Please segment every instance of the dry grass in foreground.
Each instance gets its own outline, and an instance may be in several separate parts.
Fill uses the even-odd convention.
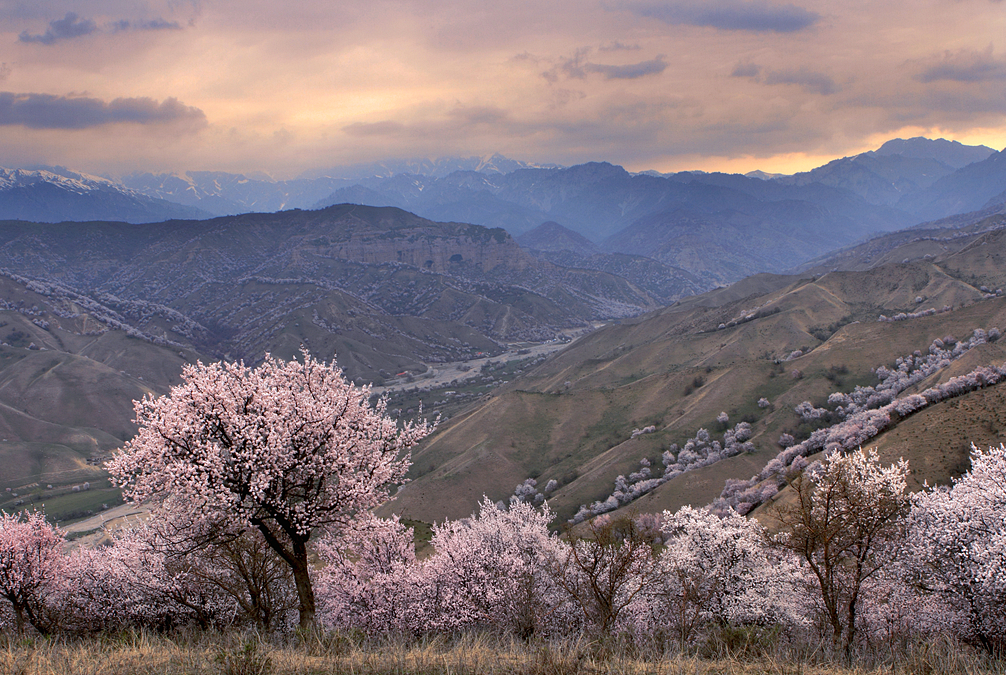
[[[272,644],[255,636],[194,634],[170,637],[139,632],[120,635],[78,639],[0,638],[0,673],[12,675],[309,675],[335,673],[367,675],[616,675],[868,675],[872,674],[923,675],[1006,675],[1006,664],[949,643],[915,646],[898,661],[871,668],[845,668],[833,665],[766,657],[749,660],[732,658],[708,659],[681,656],[657,657],[608,653],[589,642],[539,643],[500,642],[485,636],[472,636],[451,640],[435,639],[424,642],[386,641],[378,646],[363,647],[344,637],[313,639],[287,645]]]

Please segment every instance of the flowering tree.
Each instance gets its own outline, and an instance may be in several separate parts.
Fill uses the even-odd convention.
[[[587,536],[574,538],[566,551],[566,555],[554,561],[552,567],[556,579],[579,609],[587,625],[597,632],[608,633],[618,622],[620,614],[642,593],[652,585],[655,573],[651,543],[631,518],[612,519],[605,515],[590,521]]]
[[[797,588],[800,579],[799,566],[790,552],[771,550],[761,524],[732,512],[722,519],[708,510],[685,506],[673,513],[664,510],[662,531],[665,548],[657,560],[658,579],[654,591],[645,604],[649,609],[647,621],[651,625],[664,627],[677,637],[683,648],[703,625],[721,626],[760,623],[792,623],[800,621]]]
[[[909,582],[919,591],[941,598],[947,605],[950,616],[944,615],[943,626],[955,625],[960,637],[975,641],[991,653],[1006,639],[1006,447],[1001,446],[984,451],[973,447],[970,470],[955,481],[951,487],[926,489],[914,497],[907,542],[908,553],[905,565]]]
[[[427,562],[425,573],[436,590],[425,604],[439,608],[439,622],[450,628],[493,626],[506,629],[523,638],[548,631],[569,608],[565,606],[565,595],[549,570],[554,561],[566,559],[570,548],[547,528],[554,516],[546,503],[539,509],[528,503],[514,502],[504,512],[485,497],[478,513],[467,519],[447,522],[434,528],[432,544],[436,552]],[[453,621],[464,622],[452,626]]]
[[[24,631],[26,622],[42,633],[49,633],[53,627],[47,601],[60,577],[60,571],[64,561],[62,550],[63,539],[56,529],[46,522],[44,515],[38,512],[14,515],[0,512],[0,596],[9,602],[14,612],[18,632]]]
[[[776,506],[774,514],[785,530],[777,540],[781,547],[793,552],[807,564],[816,580],[823,612],[832,629],[834,647],[843,649],[848,657],[857,631],[857,612],[860,606],[862,586],[892,560],[891,547],[902,540],[903,518],[910,506],[906,491],[907,462],[903,460],[889,467],[881,467],[875,451],[865,452],[861,449],[846,456],[833,451],[819,469],[809,468],[792,483],[796,493],[796,503]]]
[[[182,374],[183,382],[162,398],[146,397],[134,405],[140,432],[119,451],[107,467],[126,497],[134,501],[162,500],[172,495],[187,506],[194,519],[229,519],[239,525],[257,529],[270,547],[290,566],[296,586],[301,627],[314,624],[315,600],[309,569],[308,544],[315,529],[347,524],[358,514],[387,499],[390,487],[403,481],[410,462],[409,449],[432,430],[431,425],[410,423],[401,427],[387,415],[384,401],[369,405],[369,387],[359,388],[347,382],[339,368],[314,360],[304,351],[303,362],[282,362],[268,356],[260,366],[250,369],[242,363],[186,366]]]

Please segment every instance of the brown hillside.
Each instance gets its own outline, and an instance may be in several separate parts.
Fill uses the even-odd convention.
[[[448,422],[415,453],[414,482],[402,490],[392,509],[426,521],[467,516],[483,493],[494,499],[506,499],[516,485],[531,475],[543,486],[548,479],[559,480],[560,488],[548,498],[561,517],[569,517],[581,504],[607,498],[617,474],[629,475],[645,457],[661,472],[660,455],[672,442],[681,445],[701,426],[721,438],[723,429],[715,419],[720,411],[728,412],[732,424],[745,419],[753,424],[755,453],[731,458],[676,478],[630,505],[644,511],[707,503],[720,494],[725,478],[749,478],[781,449],[775,444],[782,432],[807,435],[811,429],[792,410],[804,399],[821,405],[830,393],[876,382],[871,369],[917,350],[925,351],[933,340],[950,335],[967,339],[975,328],[1006,326],[1006,299],[989,299],[955,272],[967,261],[953,259],[889,265],[864,272],[836,272],[814,279],[791,279],[787,286],[722,304],[690,302],[599,329],[508,386],[479,407]],[[985,363],[1002,363],[1006,353],[996,345],[988,345],[967,355],[934,381]],[[878,316],[952,306],[954,311],[891,323],[877,321]],[[919,461],[936,481],[947,478],[947,466]],[[629,439],[633,430],[654,424],[657,432]],[[762,396],[772,403],[767,409],[756,405]]]

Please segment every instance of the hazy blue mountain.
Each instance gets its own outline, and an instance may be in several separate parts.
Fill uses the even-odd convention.
[[[595,244],[578,233],[553,221],[547,221],[535,228],[517,237],[518,243],[524,248],[547,252],[569,251],[584,256],[589,256],[601,252]]]
[[[917,194],[933,185],[938,180],[969,164],[986,159],[996,151],[985,146],[967,146],[955,141],[917,137],[906,140],[897,138],[887,142],[877,150],[835,160],[810,171],[774,178],[775,182],[792,185],[804,185],[816,182],[838,188],[848,189],[873,204],[891,206],[898,205],[905,210],[912,211],[907,202],[898,204],[905,196]]]
[[[842,239],[850,222],[856,231],[854,238],[913,224],[910,215],[887,207],[878,208],[848,190],[812,183],[805,185],[789,185],[736,175],[685,172],[666,176],[630,173],[621,167],[607,163],[595,162],[562,169],[522,169],[505,175],[458,171],[443,178],[405,174],[359,182],[391,203],[430,218],[465,221],[504,228],[518,236],[545,221],[554,221],[594,241],[601,241],[646,215],[680,208],[708,215],[728,209],[744,212],[763,212],[768,203],[781,202],[805,203],[825,208],[834,222],[838,239]],[[797,216],[791,224],[797,228],[803,227],[798,214],[802,209],[776,206],[767,209],[779,217]],[[339,191],[315,206],[323,206],[344,201],[347,195]]]
[[[920,190],[906,195],[899,201],[898,206],[915,214],[922,220],[933,220],[951,215],[976,211],[993,204],[1000,203],[1006,190],[1006,152],[995,152],[982,161],[967,165],[943,177],[924,190]]]
[[[423,158],[401,159],[356,164],[306,172],[299,178],[335,177],[348,179],[387,178],[401,174],[413,174],[441,178],[458,171],[471,171],[492,174],[505,174],[523,168],[559,168],[558,164],[535,164],[508,158],[498,153],[487,156]]]
[[[112,220],[133,223],[157,222],[173,218],[195,219],[209,217],[209,213],[170,201],[150,197],[103,178],[73,172],[60,167],[30,170],[0,168],[0,219],[23,220],[39,222],[51,222],[97,220]]]
[[[401,176],[406,184],[412,175],[422,179],[441,178],[460,172],[478,175],[507,173],[522,168],[538,166],[496,155],[484,157],[399,160],[346,166],[308,172],[295,179],[278,181],[271,178],[221,172],[194,171],[162,174],[140,173],[127,176],[122,181],[125,186],[146,195],[200,208],[215,215],[232,215],[251,212],[272,212],[297,208],[308,209],[349,202],[378,206],[409,206],[408,200],[394,198],[395,187],[377,191],[381,197],[358,190],[354,193],[342,194],[340,190],[359,185],[360,181],[388,179]],[[362,198],[358,201],[352,199],[354,194]]]
[[[886,156],[899,155],[907,158],[928,159],[936,160],[953,168],[958,169],[972,163],[984,160],[997,151],[992,148],[983,145],[975,146],[966,146],[957,141],[951,141],[944,139],[929,139],[921,137],[916,137],[909,139],[893,139],[884,143],[880,148],[867,154],[874,154],[880,156]]]
[[[310,208],[319,200],[340,188],[349,185],[350,181],[326,177],[285,181],[274,181],[263,178],[251,178],[241,174],[191,171],[178,174],[160,174],[140,173],[125,177],[122,182],[126,187],[148,196],[172,201],[199,208],[215,215],[233,215],[252,212],[272,212],[297,208]]]
[[[927,188],[940,178],[953,172],[954,168],[935,159],[908,157],[899,154],[883,155],[865,153],[855,156],[838,159],[810,171],[773,179],[777,183],[793,185],[804,185],[816,182],[833,187],[846,189],[857,194],[871,204],[894,206],[906,194]]]

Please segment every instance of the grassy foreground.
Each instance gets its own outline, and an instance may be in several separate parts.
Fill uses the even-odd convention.
[[[378,645],[362,646],[344,637],[310,639],[288,644],[273,644],[250,635],[194,633],[172,637],[140,632],[80,639],[0,638],[0,672],[12,675],[178,675],[187,674],[254,675],[308,675],[334,673],[372,674],[501,675],[658,674],[665,675],[866,675],[870,674],[939,675],[1006,674],[1006,664],[950,643],[921,644],[909,649],[900,659],[872,667],[843,668],[829,663],[815,663],[813,657],[797,659],[766,656],[750,659],[644,655],[613,652],[590,642],[537,643],[503,642],[484,636],[471,636],[453,640],[435,639],[423,642],[387,640]]]

